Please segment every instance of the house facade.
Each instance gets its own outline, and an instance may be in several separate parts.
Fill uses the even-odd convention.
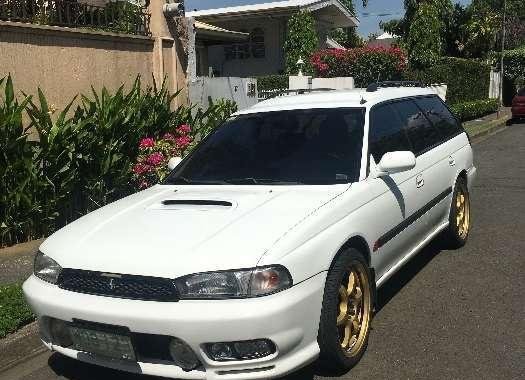
[[[227,39],[221,42],[216,41],[208,41],[200,36],[199,29],[196,28],[195,46],[197,66],[195,76],[206,76],[210,73],[216,76],[245,77],[278,74],[284,72],[284,44],[287,33],[287,24],[290,17],[301,10],[310,10],[315,19],[321,48],[332,47],[339,47],[336,42],[328,38],[329,31],[335,28],[356,26],[360,23],[355,16],[338,0],[289,0],[268,3],[186,12],[186,16],[199,22],[214,26],[226,31],[241,33],[235,36],[237,40],[233,42]]]

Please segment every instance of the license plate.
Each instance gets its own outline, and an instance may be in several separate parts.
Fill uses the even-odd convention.
[[[70,333],[73,343],[73,348],[79,351],[98,355],[113,359],[136,361],[136,357],[131,340],[129,336],[115,334],[106,332],[70,326]]]

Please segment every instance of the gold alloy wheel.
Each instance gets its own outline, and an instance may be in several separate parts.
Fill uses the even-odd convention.
[[[350,357],[355,356],[361,349],[365,341],[370,320],[370,290],[366,272],[361,264],[354,264],[344,277],[339,290],[339,312],[337,318],[337,325],[339,332],[340,344],[345,354]]]
[[[456,225],[459,237],[464,240],[468,234],[470,227],[470,203],[468,194],[463,188],[459,187],[457,192],[456,199]]]

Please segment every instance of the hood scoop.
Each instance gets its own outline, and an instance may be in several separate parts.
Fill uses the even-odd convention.
[[[167,206],[183,205],[196,206],[213,206],[232,207],[233,205],[230,201],[210,200],[202,200],[204,199],[196,200],[174,199],[172,200],[166,200],[162,201],[162,205]]]

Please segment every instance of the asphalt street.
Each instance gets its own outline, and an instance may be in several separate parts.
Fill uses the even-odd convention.
[[[525,124],[513,126],[474,145],[479,176],[471,195],[473,227],[468,244],[462,249],[454,251],[441,250],[439,244],[432,243],[379,290],[379,309],[373,321],[368,349],[360,363],[347,374],[335,374],[314,364],[285,380],[363,379],[525,379],[525,181]],[[1,380],[52,380],[61,379],[78,380],[107,379],[154,380],[154,378],[124,373],[88,365],[48,352],[27,360],[9,371],[0,374]]]

